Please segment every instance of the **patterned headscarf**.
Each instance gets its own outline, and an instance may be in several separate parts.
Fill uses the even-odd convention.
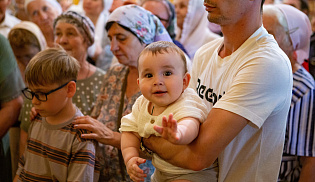
[[[108,20],[106,24],[106,30],[108,31],[112,23],[115,22],[123,26],[128,28],[133,34],[137,36],[140,41],[147,44],[161,40],[172,42],[172,40],[166,30],[162,24],[159,19],[150,12],[139,6],[135,5],[124,5],[114,10],[110,15]]]
[[[72,11],[68,11],[64,13],[63,13],[57,17],[54,21],[54,23],[53,27],[55,31],[56,23],[57,25],[58,21],[63,21],[67,23],[71,24],[77,27],[83,36],[84,37],[86,37],[88,42],[88,46],[90,46],[94,43],[95,29],[93,24],[89,18],[83,15],[78,14],[77,12]]]
[[[312,32],[311,25],[310,21],[306,14],[295,8],[289,5],[281,4],[277,4],[274,6],[278,7],[285,17],[288,25],[288,31],[293,47],[297,54],[297,61],[300,65],[301,64],[305,61],[304,60],[309,58],[310,38]]]
[[[166,27],[167,30],[169,34],[172,39],[175,39],[176,35],[175,31],[176,23],[176,17],[175,6],[168,0],[144,0],[142,3],[142,7],[143,5],[143,4],[149,1],[153,1],[160,2],[166,7],[168,15],[169,15],[168,22],[168,27]]]

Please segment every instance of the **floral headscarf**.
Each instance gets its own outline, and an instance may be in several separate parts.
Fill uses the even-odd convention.
[[[106,30],[108,31],[110,27],[111,23],[115,22],[125,27],[129,28],[132,33],[137,36],[140,41],[146,44],[150,44],[150,43],[162,40],[172,42],[172,40],[166,30],[162,24],[159,19],[150,12],[139,6],[135,5],[124,5],[114,10],[110,15],[106,24]]]

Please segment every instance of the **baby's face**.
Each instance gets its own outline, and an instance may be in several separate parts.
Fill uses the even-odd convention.
[[[172,53],[166,53],[153,55],[150,53],[143,54],[139,59],[139,63],[138,67],[139,71],[139,75],[138,84],[143,95],[146,98],[151,102],[160,107],[165,107],[171,104],[177,100],[187,86],[189,81],[187,78],[187,74],[184,73],[184,63],[179,55],[171,52]]]

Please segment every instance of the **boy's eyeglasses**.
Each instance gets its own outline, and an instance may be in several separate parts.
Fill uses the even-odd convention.
[[[23,94],[27,99],[32,100],[34,96],[40,101],[44,102],[47,101],[47,95],[48,95],[66,86],[70,81],[62,85],[57,88],[50,91],[46,93],[40,92],[33,92],[27,87],[24,89],[22,91]],[[70,80],[75,82],[77,81],[75,80]]]

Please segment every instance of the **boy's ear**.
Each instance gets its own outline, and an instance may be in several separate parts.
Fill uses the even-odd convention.
[[[183,78],[183,91],[188,87],[191,77],[191,75],[187,72],[186,72]]]
[[[137,78],[137,84],[139,87],[139,78]]]
[[[76,91],[76,82],[74,81],[70,81],[67,86],[67,97],[71,98],[75,95]]]

